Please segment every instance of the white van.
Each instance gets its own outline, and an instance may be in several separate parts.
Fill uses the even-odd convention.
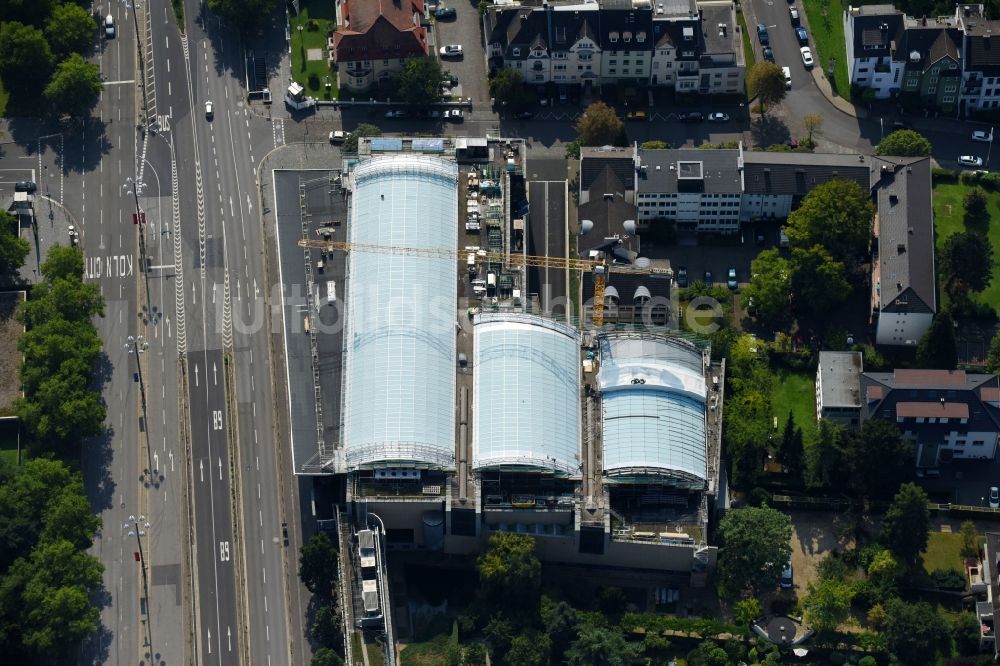
[[[106,17],[104,22],[105,34],[107,38],[114,38],[116,31],[114,23],[114,17],[109,13]]]
[[[790,68],[786,66],[783,66],[782,69],[784,76],[786,89],[791,89],[792,85],[791,75]]]

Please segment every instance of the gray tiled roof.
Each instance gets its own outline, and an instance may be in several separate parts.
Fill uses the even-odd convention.
[[[862,419],[876,417],[895,422],[897,405],[901,403],[920,403],[937,406],[943,401],[952,405],[965,405],[968,413],[967,423],[905,423],[906,429],[938,441],[949,432],[958,429],[969,432],[1000,432],[1000,410],[980,398],[984,387],[996,388],[998,380],[996,375],[980,374],[968,374],[963,371],[917,370],[898,370],[894,372],[867,372],[861,374]]]
[[[853,44],[855,57],[879,57],[891,55],[894,44],[899,44],[903,31],[903,14],[890,5],[877,5],[873,6],[862,6],[860,14],[851,17],[853,24]]]
[[[954,28],[928,27],[914,27],[910,26],[904,32],[900,46],[893,55],[894,60],[905,62],[908,69],[918,69],[924,72],[943,58],[948,57],[960,63],[960,56],[959,51],[962,38],[961,30]],[[911,56],[914,52],[920,54],[920,60],[916,62],[911,62]],[[958,76],[959,70],[946,70],[941,74],[946,75],[951,71]]]
[[[635,190],[635,175],[633,157],[633,152],[631,148],[596,148],[586,147],[581,149],[580,180],[580,190],[590,190],[594,181],[606,168],[611,168],[627,190]]]
[[[638,189],[645,192],[658,192],[669,193],[678,191],[678,163],[699,163],[705,193],[739,193],[741,189],[741,181],[739,169],[739,151],[735,149],[689,149],[639,150],[640,163],[643,167],[639,177]]]
[[[758,151],[745,151],[743,155],[744,163],[744,183],[746,192],[761,194],[784,194],[802,197],[815,186],[838,178],[856,181],[866,192],[870,189],[871,177],[871,166],[869,158],[856,155],[835,154],[782,153]]]
[[[649,10],[629,9],[602,9],[598,14],[598,36],[601,49],[631,52],[640,51],[650,51],[653,47],[652,14]],[[633,33],[631,40],[626,42],[623,35],[627,32]],[[616,42],[611,42],[610,37],[611,33],[618,33],[618,38]],[[645,39],[641,42],[635,37],[640,33],[645,33]]]
[[[989,76],[995,76],[1000,74],[1000,21],[975,21],[966,23],[966,57],[965,70],[970,71],[976,71]]]

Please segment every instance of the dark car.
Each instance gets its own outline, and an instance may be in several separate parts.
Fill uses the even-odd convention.
[[[567,86],[559,86],[558,93],[558,99],[560,104],[565,104],[569,103],[569,92]]]
[[[704,280],[705,284],[711,286],[713,283],[713,276],[711,271],[707,270],[704,273]]]
[[[521,111],[514,114],[515,119],[524,120],[533,118],[534,114],[532,111]]]
[[[434,13],[435,18],[440,20],[443,19],[454,19],[457,15],[457,10],[453,7],[439,7]]]
[[[289,545],[289,538],[287,522],[282,522],[282,532],[283,543],[286,547]]]
[[[771,62],[775,62],[774,54],[772,48],[766,45],[763,49],[763,58],[767,61]]]
[[[767,27],[764,23],[757,24],[757,32],[759,40],[762,46],[766,46],[769,45],[769,36],[767,31]]]
[[[799,26],[795,30],[796,35],[800,45],[808,45],[808,35],[807,31],[804,27]]]
[[[22,192],[33,193],[36,191],[37,187],[36,183],[32,181],[19,181],[15,183],[15,192]]]
[[[705,116],[700,112],[689,112],[687,113],[681,114],[680,119],[683,122],[695,123],[702,122]]]
[[[685,288],[688,286],[688,271],[686,267],[679,267],[676,274],[676,279],[678,287]]]

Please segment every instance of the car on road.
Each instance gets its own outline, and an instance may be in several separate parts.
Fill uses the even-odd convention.
[[[798,9],[794,6],[789,8],[790,23],[791,21],[792,26],[798,26],[800,21],[799,17],[799,13]]]
[[[452,7],[439,7],[434,13],[435,18],[439,20],[446,19],[452,19],[456,18],[457,14],[456,8]]]
[[[626,113],[625,120],[634,120],[639,121],[647,119],[647,113],[643,110],[633,110]]]
[[[971,138],[975,141],[988,142],[992,142],[992,128],[989,132],[983,131],[974,131]]]
[[[800,45],[808,45],[808,35],[807,30],[803,27],[799,26],[795,28],[795,33]]]
[[[407,111],[403,110],[390,110],[392,111],[387,111],[384,115],[385,118],[390,119],[401,119],[409,117]]]
[[[763,49],[763,57],[765,60],[773,63],[775,60],[774,54],[772,48],[766,45]]]
[[[115,37],[116,33],[116,29],[113,16],[109,13],[104,20],[104,29],[106,38],[110,39]]]
[[[793,586],[793,570],[791,561],[789,559],[782,571],[779,584],[782,589],[791,589]]]
[[[19,192],[34,193],[37,189],[37,184],[33,181],[19,181],[15,183],[15,192]]]
[[[458,122],[462,122],[464,119],[464,115],[462,109],[449,109],[444,112],[444,119],[447,121]]]
[[[792,82],[791,71],[788,66],[783,66],[782,71],[784,76],[785,84],[786,89],[792,89]]]
[[[810,68],[814,65],[814,61],[811,49],[807,46],[800,48],[801,59],[803,63],[806,68]]]
[[[676,275],[676,279],[678,287],[685,288],[688,286],[688,271],[686,267],[682,266],[678,268]]]
[[[968,155],[959,156],[957,160],[958,164],[965,166],[980,167],[983,165],[983,159],[979,157]]]
[[[520,120],[525,120],[530,119],[534,117],[534,112],[526,110],[524,111],[520,111],[514,114],[514,118]]]
[[[730,118],[728,114],[719,112],[715,112],[708,115],[708,120],[711,122],[728,122]]]
[[[213,103],[210,101],[206,101],[205,106],[205,115],[207,120],[211,121],[214,116]]]
[[[713,283],[713,276],[711,270],[706,270],[704,273],[704,280],[705,284],[711,286]]]
[[[697,123],[704,121],[704,115],[700,112],[696,112],[681,113],[680,118],[681,122]]]
[[[288,547],[289,543],[289,538],[287,522],[282,522],[282,531],[283,545]]]
[[[463,54],[463,46],[456,44],[442,46],[439,51],[440,55],[444,57],[460,58]]]
[[[764,23],[759,23],[756,28],[759,40],[761,45],[765,46],[769,45],[769,36],[767,31],[767,27]]]
[[[338,130],[329,132],[329,140],[331,144],[336,144],[345,142],[346,136],[346,132],[342,130]]]
[[[734,290],[738,288],[738,281],[736,269],[732,267],[728,269],[727,278],[727,284],[728,288]]]
[[[996,486],[990,487],[989,498],[989,503],[991,508],[995,509],[1000,508],[1000,489]]]

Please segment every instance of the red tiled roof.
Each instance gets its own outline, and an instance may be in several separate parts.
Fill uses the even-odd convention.
[[[341,12],[345,28],[357,33],[365,33],[373,26],[379,17],[383,17],[400,32],[412,29],[415,25],[419,26],[419,18],[424,14],[424,0],[344,0]]]
[[[884,391],[882,386],[871,385],[867,387],[867,399],[870,401],[881,400],[884,396]]]
[[[925,417],[969,418],[969,406],[965,403],[935,402],[929,401],[927,402],[899,402],[896,406],[896,416],[902,418]]]
[[[895,369],[894,374],[894,383],[898,386],[910,386],[931,388],[944,387],[964,387],[966,383],[966,375],[964,371],[960,370],[955,371],[941,370],[911,369]]]
[[[336,60],[345,62],[389,58],[399,58],[417,55],[427,55],[427,39],[426,30],[420,23],[424,7],[423,0],[344,0],[342,11],[344,23],[333,35]]]
[[[986,402],[1000,402],[1000,388],[983,386],[980,390],[980,399]]]

